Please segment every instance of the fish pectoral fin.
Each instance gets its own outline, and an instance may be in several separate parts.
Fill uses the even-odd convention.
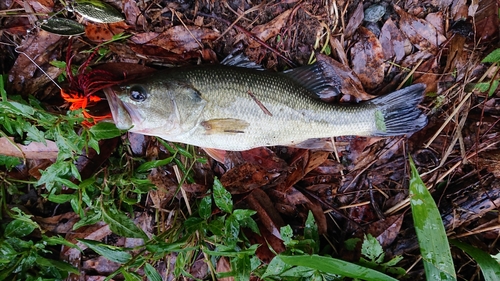
[[[201,122],[201,125],[205,128],[206,134],[231,134],[244,133],[244,131],[249,125],[249,123],[243,120],[230,118],[221,118],[219,119],[212,119]]]

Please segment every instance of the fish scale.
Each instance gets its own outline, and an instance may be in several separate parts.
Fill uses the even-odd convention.
[[[285,73],[281,73],[223,65],[202,66],[167,69],[153,74],[149,77],[134,81],[120,88],[106,90],[115,123],[120,129],[129,129],[133,132],[157,136],[170,141],[185,143],[203,147],[237,151],[250,149],[255,147],[280,145],[313,148],[321,148],[322,144],[308,140],[345,135],[376,136],[392,136],[413,133],[426,125],[427,120],[425,116],[417,107],[423,96],[425,85],[417,84],[384,96],[356,104],[341,105],[322,102],[316,95],[318,90],[329,90],[329,79],[314,69],[315,65]],[[144,101],[135,101],[130,98],[131,92],[138,90],[145,93],[147,97]],[[305,73],[300,71],[310,71],[310,77]]]

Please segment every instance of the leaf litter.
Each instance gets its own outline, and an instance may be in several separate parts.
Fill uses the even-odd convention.
[[[268,68],[283,70],[294,64],[305,64],[314,52],[317,60],[328,60],[332,66],[329,71],[341,78],[342,95],[318,97],[329,102],[348,102],[365,100],[394,90],[402,84],[424,82],[427,86],[427,96],[422,106],[431,120],[427,127],[411,136],[391,139],[348,137],[323,140],[333,152],[317,151],[289,147],[259,148],[242,152],[221,152],[218,161],[192,161],[205,155],[202,150],[167,144],[153,138],[133,138],[131,134],[98,143],[99,152],[84,149],[75,165],[82,179],[67,178],[77,186],[104,173],[108,182],[100,182],[103,192],[91,184],[78,197],[92,205],[92,195],[108,196],[124,178],[111,178],[125,168],[135,182],[116,204],[98,206],[85,210],[75,208],[77,200],[64,201],[62,195],[72,199],[74,190],[68,189],[58,197],[61,203],[55,211],[48,212],[55,205],[41,198],[46,191],[40,186],[33,198],[10,193],[6,202],[24,205],[34,214],[44,229],[76,243],[76,238],[100,241],[119,247],[127,245],[120,235],[142,237],[171,229],[186,217],[186,204],[190,207],[211,190],[213,179],[218,176],[233,196],[235,208],[253,208],[260,234],[243,229],[250,242],[260,244],[256,255],[261,261],[270,262],[275,255],[285,251],[280,228],[290,224],[296,233],[301,233],[309,210],[313,215],[324,245],[333,246],[336,257],[346,260],[354,260],[344,247],[345,240],[373,235],[382,246],[386,257],[418,254],[418,243],[412,225],[408,202],[409,169],[407,155],[412,155],[424,183],[433,193],[448,234],[492,254],[497,254],[499,229],[495,212],[500,203],[499,164],[498,91],[471,91],[471,83],[497,81],[498,64],[488,65],[481,62],[498,40],[498,4],[494,1],[473,2],[449,1],[440,5],[383,1],[385,13],[367,22],[364,14],[370,6],[348,2],[325,5],[316,1],[292,1],[254,6],[243,1],[177,3],[171,2],[154,5],[131,1],[115,1],[110,4],[125,18],[123,23],[99,23],[84,19],[85,33],[74,41],[74,64],[83,65],[90,54],[84,52],[123,33],[133,37],[99,46],[108,51],[99,56],[99,61],[116,75],[130,76],[144,71],[143,65],[155,68],[173,64],[214,63],[239,47],[252,60]],[[60,3],[28,1],[22,6],[9,0],[0,6],[3,11],[17,9],[19,18],[0,13],[2,24],[0,53],[8,59],[1,63],[2,74],[7,74],[7,93],[35,97],[46,108],[55,114],[65,114],[58,88],[33,64],[32,60],[55,81],[64,71],[50,64],[52,60],[66,61],[68,39],[33,27],[48,16],[47,12],[64,10]],[[25,180],[40,178],[39,170],[50,166],[58,151],[48,139],[46,148],[35,141],[14,151],[3,145],[0,154],[35,159],[1,171],[2,178]],[[119,267],[107,260],[65,247],[60,254],[87,273],[102,275],[110,274]],[[476,269],[463,252],[453,249],[457,273],[467,279],[475,275]],[[165,165],[134,174],[139,158],[149,161],[170,159]],[[422,264],[412,267],[416,259],[404,258],[397,266],[410,269],[409,276],[420,277],[424,269]],[[220,258],[217,273],[229,271],[234,264],[227,258]],[[123,207],[135,220],[136,230],[116,211]],[[89,220],[71,230],[75,215]],[[196,269],[198,278],[209,278],[210,272]],[[165,272],[169,266],[157,264],[158,271]],[[63,12],[64,17],[74,18],[71,12]],[[171,255],[173,264],[182,256]],[[95,57],[89,67],[97,68]],[[454,19],[450,26],[445,23],[445,19]],[[178,167],[192,167],[189,171]]]

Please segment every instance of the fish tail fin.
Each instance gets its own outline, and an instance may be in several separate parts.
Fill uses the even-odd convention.
[[[419,103],[422,101],[426,87],[426,84],[416,84],[383,96],[371,100],[368,102],[374,105],[378,108],[375,115],[377,131],[372,135],[377,136],[394,136],[414,133],[427,125],[427,117],[418,107]]]

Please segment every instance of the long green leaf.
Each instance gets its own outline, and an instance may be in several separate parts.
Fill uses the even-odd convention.
[[[279,258],[285,263],[290,265],[307,267],[321,271],[326,273],[335,274],[347,277],[371,281],[396,281],[397,279],[375,270],[334,258],[315,255],[305,255],[293,256],[279,255]]]
[[[97,241],[84,239],[77,239],[89,248],[95,251],[95,252],[111,261],[123,264],[129,261],[133,257],[123,249],[119,247],[108,245]]]
[[[227,191],[219,180],[219,179],[215,178],[214,180],[213,191],[213,197],[216,205],[223,211],[227,213],[232,213],[233,208],[233,204],[231,194]]]
[[[457,240],[450,240],[451,244],[461,249],[471,256],[479,265],[484,276],[484,281],[495,281],[499,280],[500,276],[500,264],[493,258],[487,253],[466,243],[463,243]]]
[[[411,177],[410,182],[410,200],[414,224],[420,248],[426,274],[428,280],[456,280],[456,275],[449,245],[444,226],[438,209],[431,195],[420,177],[413,161],[410,156]]]
[[[115,208],[114,206],[108,208],[101,203],[101,211],[103,220],[108,224],[110,228],[114,233],[125,237],[136,238],[141,238],[147,240],[148,238],[144,231],[135,225],[132,220],[123,213]]]

